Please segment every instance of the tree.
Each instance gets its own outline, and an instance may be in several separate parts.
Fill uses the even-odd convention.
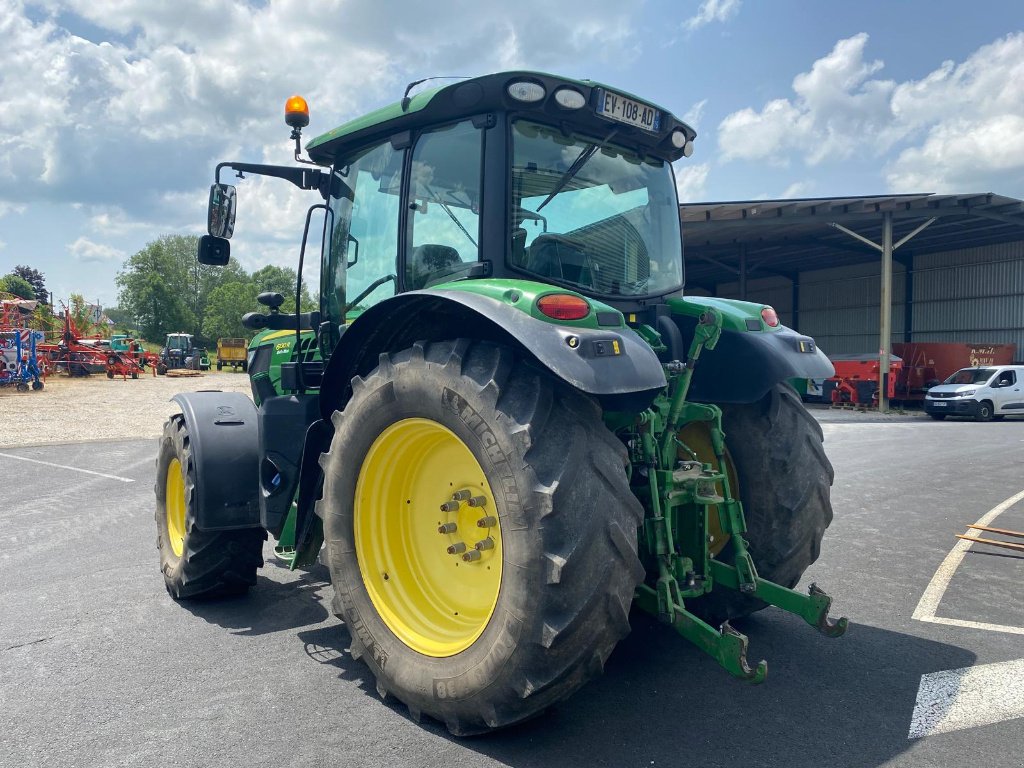
[[[109,308],[104,308],[104,314],[117,326],[124,328],[133,325],[134,319],[130,312],[119,307],[111,307]]]
[[[0,277],[0,292],[13,294],[23,299],[32,300],[36,300],[36,295],[35,291],[30,283],[20,276],[14,273]]]
[[[190,269],[196,250],[196,237],[165,235],[152,242],[128,259],[116,279],[119,290],[119,305],[135,319],[142,337],[158,343],[169,333],[181,331],[197,333],[199,320],[194,313],[194,303],[190,289]]]
[[[227,337],[249,337],[252,333],[242,325],[241,318],[246,313],[255,310],[257,306],[256,297],[257,292],[253,283],[247,280],[226,283],[217,287],[210,293],[207,303],[207,312],[202,325],[203,335],[212,342],[218,338]]]
[[[256,289],[256,294],[264,292],[279,292],[285,297],[284,310],[289,312],[294,311],[294,300],[297,275],[297,271],[289,267],[280,267],[272,265],[268,265],[253,273],[251,277]],[[308,289],[308,284],[304,283],[302,287],[302,292],[300,304],[300,311],[305,312],[311,311],[317,308],[317,304],[312,297]]]
[[[14,274],[22,278],[30,284],[34,291],[34,298],[39,301],[45,304],[49,304],[49,293],[46,289],[44,275],[35,269],[25,265],[16,265],[13,271]]]

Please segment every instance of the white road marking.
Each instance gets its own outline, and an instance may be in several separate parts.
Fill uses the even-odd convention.
[[[4,453],[0,453],[0,457],[29,462],[56,468],[69,470],[119,481],[127,483],[134,482],[133,479],[70,466],[53,463],[36,459]]]
[[[936,615],[939,604],[954,574],[971,546],[971,542],[959,539],[952,549],[940,565],[925,590],[912,616],[913,619],[926,622],[1024,635],[1024,627],[1004,625],[941,617]],[[987,526],[1002,513],[1024,499],[1024,491],[1021,491],[995,507],[980,518],[975,524]]]
[[[907,738],[912,739],[1000,722],[1024,717],[1024,659],[935,672],[922,675]]]

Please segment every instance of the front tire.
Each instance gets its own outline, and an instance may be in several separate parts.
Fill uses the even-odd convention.
[[[597,675],[614,646],[629,631],[628,610],[643,572],[636,553],[636,532],[644,512],[627,485],[625,449],[603,425],[597,404],[521,361],[506,347],[464,340],[420,344],[398,353],[381,356],[379,367],[366,377],[353,379],[353,396],[343,412],[333,414],[335,432],[330,452],[322,456],[325,489],[316,510],[323,520],[336,609],[352,632],[352,656],[366,660],[382,696],[392,694],[407,705],[414,719],[425,713],[445,723],[453,734],[467,736],[532,718]],[[460,489],[486,499],[471,510],[460,500],[450,512],[440,511]],[[473,545],[487,533],[493,544],[479,551]],[[472,518],[493,515],[485,532]],[[459,544],[483,556],[466,561]],[[441,533],[446,523],[457,523],[456,531]]]
[[[983,401],[978,404],[975,417],[975,420],[981,422],[988,422],[993,420],[993,404],[989,401]]]
[[[194,502],[196,477],[188,431],[183,416],[179,414],[171,417],[165,425],[157,456],[156,507],[157,541],[161,568],[168,593],[176,600],[242,594],[256,583],[256,570],[263,565],[262,550],[266,534],[262,528],[231,531],[204,532],[196,528]]]
[[[819,556],[823,535],[833,516],[829,493],[835,472],[824,451],[822,429],[791,386],[780,382],[757,403],[722,406],[726,447],[736,475],[747,528],[745,538],[760,577],[790,588],[795,587],[803,573]],[[724,620],[748,615],[766,607],[764,601],[724,588],[720,588],[699,599],[687,602],[687,606],[707,621],[716,625]],[[732,562],[727,545],[720,559]]]

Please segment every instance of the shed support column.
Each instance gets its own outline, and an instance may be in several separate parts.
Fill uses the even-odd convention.
[[[888,412],[888,388],[891,352],[891,320],[893,241],[892,236],[892,212],[883,212],[882,255],[880,306],[880,328],[879,365],[880,381],[878,403],[879,412],[884,413]]]
[[[921,224],[894,244],[893,239],[893,219],[892,212],[883,212],[883,243],[880,245],[836,222],[831,221],[829,225],[882,252],[880,310],[880,337],[879,352],[880,386],[878,407],[880,412],[887,412],[888,408],[887,392],[891,357],[891,305],[893,252],[937,220],[937,217],[932,217]]]

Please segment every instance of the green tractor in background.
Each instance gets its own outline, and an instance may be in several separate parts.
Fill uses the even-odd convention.
[[[534,717],[599,674],[614,646],[628,632],[632,603],[672,626],[737,677],[759,683],[767,663],[747,664],[747,639],[728,623],[771,604],[796,614],[830,637],[843,634],[847,620],[829,620],[830,598],[813,584],[807,594],[792,589],[815,558],[832,515],[829,495],[833,472],[822,448],[822,432],[787,380],[830,376],[833,368],[811,339],[784,328],[769,305],[684,296],[681,230],[672,162],[691,154],[695,132],[664,109],[603,85],[529,72],[509,72],[470,79],[410,96],[314,139],[300,158],[301,129],[309,123],[305,101],[294,96],[285,107],[299,165],[218,164],[198,259],[205,264],[227,264],[235,218],[236,188],[220,182],[222,169],[282,178],[322,198],[309,209],[299,257],[299,280],[311,231],[320,251],[320,311],[301,314],[281,312],[281,294],[260,295],[268,311],[243,318],[257,333],[247,353],[254,401],[238,393],[202,392],[176,396],[182,412],[167,423],[157,459],[156,516],[165,586],[175,599],[244,592],[255,582],[267,533],[277,540],[275,552],[295,569],[323,560],[334,584],[333,609],[351,632],[351,652],[374,672],[378,692],[403,701],[413,717],[432,716],[458,735],[485,732]]]

